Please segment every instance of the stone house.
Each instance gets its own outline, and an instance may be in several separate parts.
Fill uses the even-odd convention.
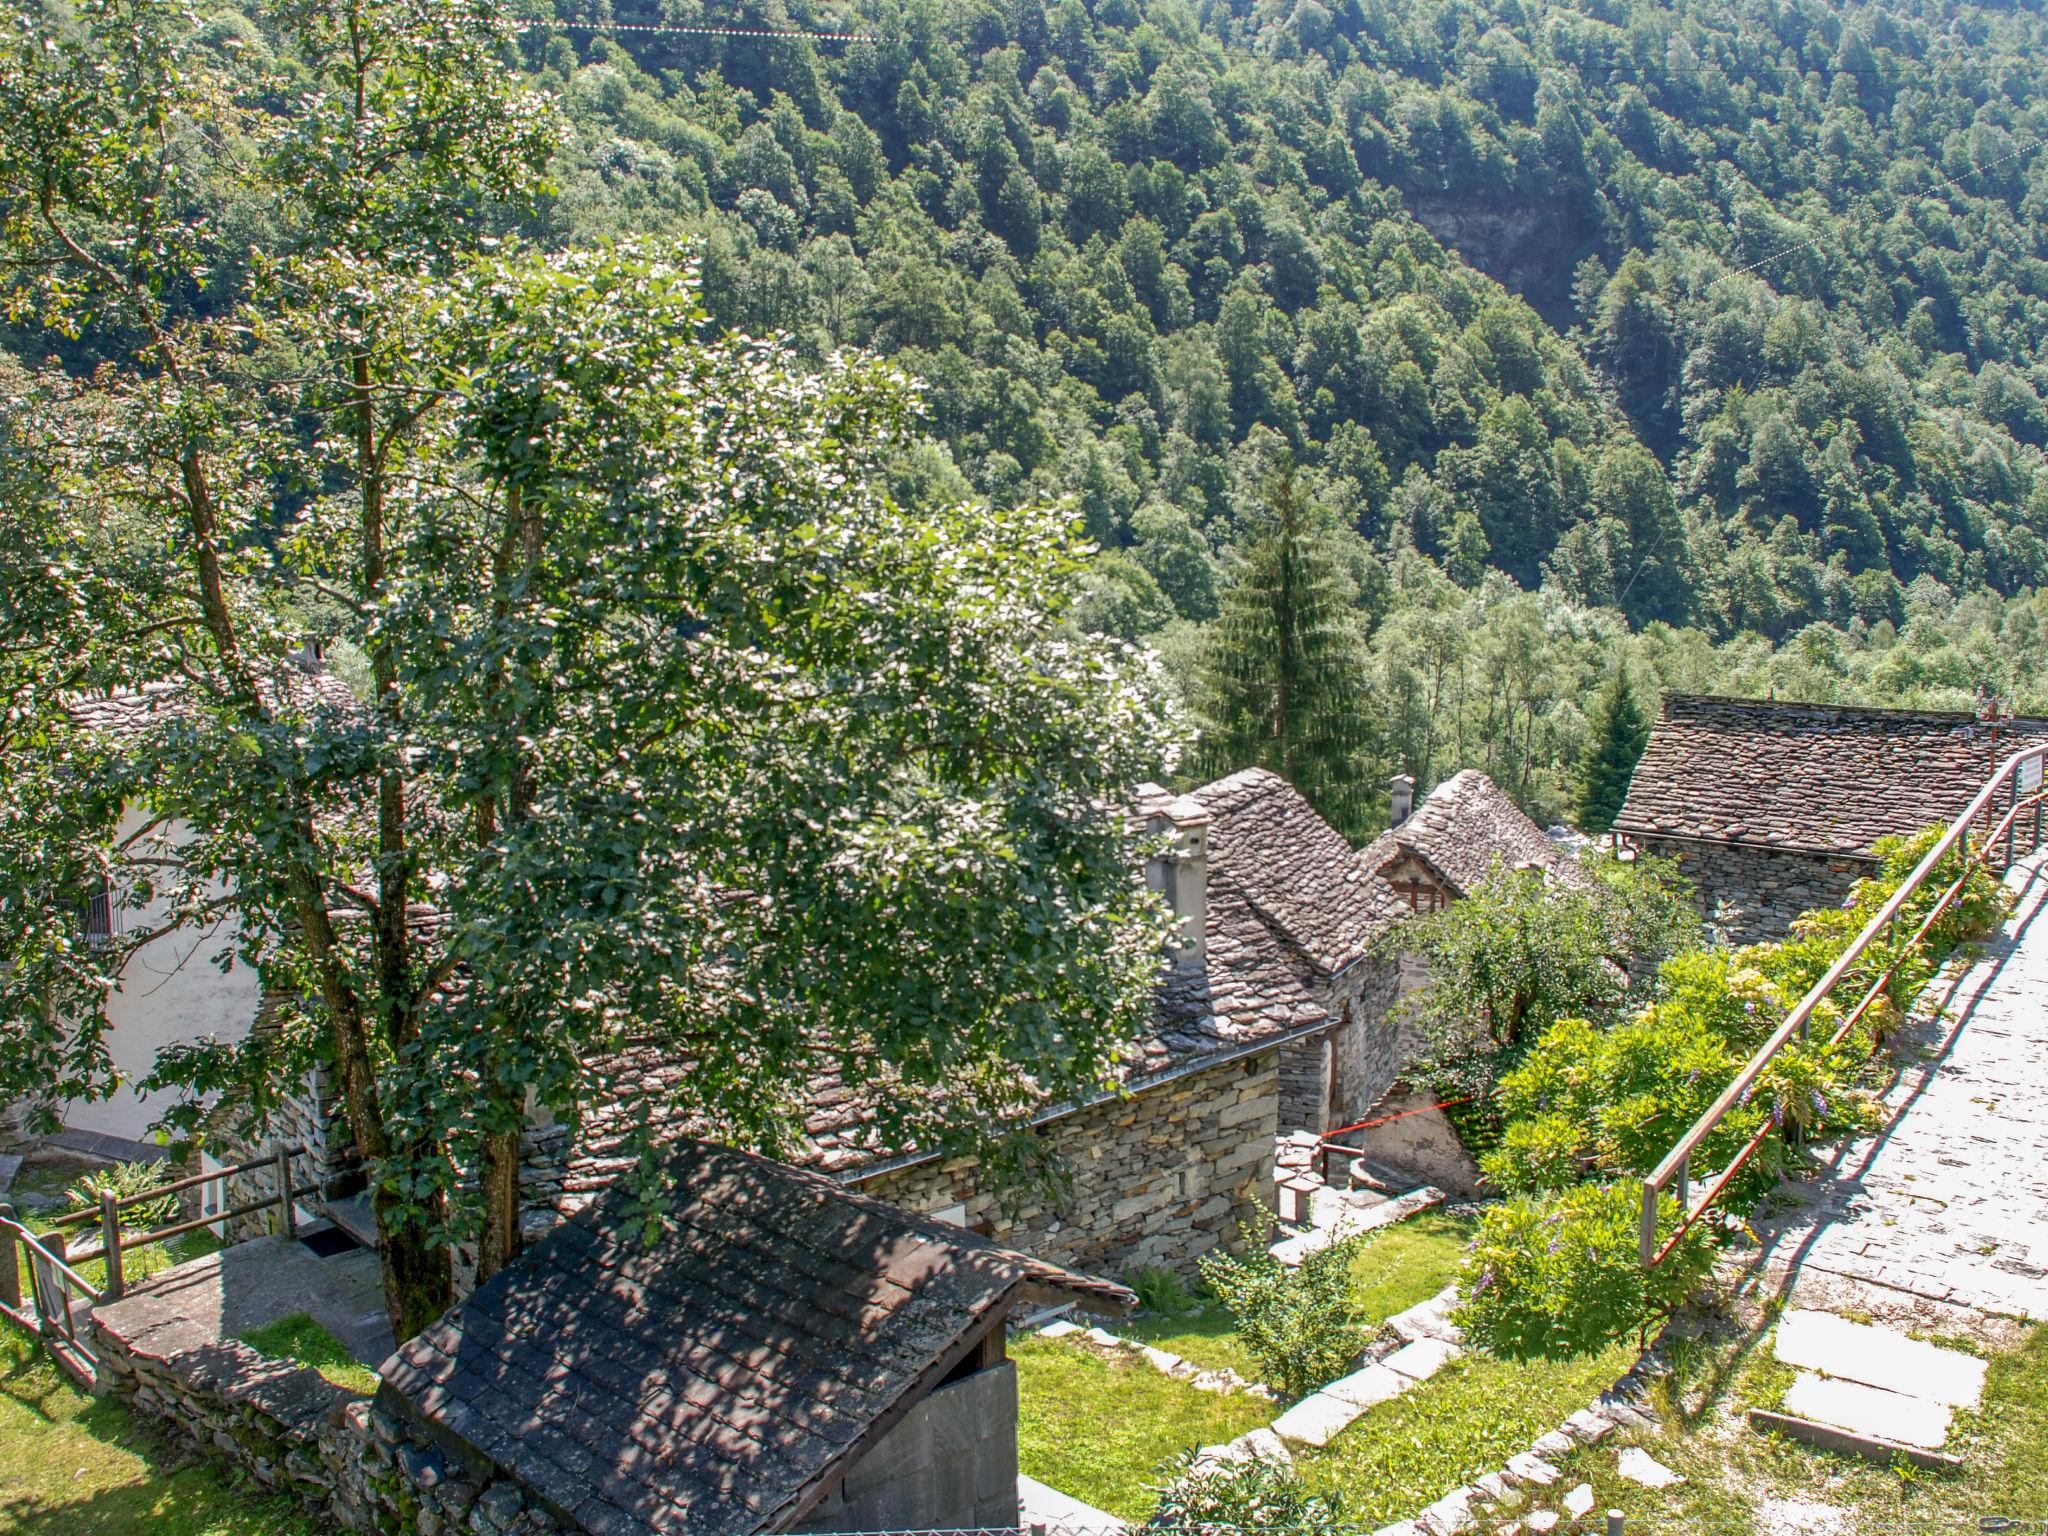
[[[1007,1249],[955,1225],[911,1214],[816,1174],[699,1141],[672,1147],[662,1230],[650,1246],[622,1188],[561,1225],[384,1363],[377,1406],[441,1449],[475,1486],[506,1484],[557,1528],[618,1536],[736,1536],[785,1531],[1016,1529],[1018,1524],[1017,1377],[1005,1354],[1005,1323],[1020,1303],[1074,1303],[1113,1314],[1133,1304],[1129,1291]]]
[[[1856,881],[1876,871],[1875,842],[1948,821],[1961,812],[2003,758],[2048,725],[2032,718],[1989,719],[1958,712],[1912,711],[1673,694],[1666,695],[1614,830],[1637,848],[1674,859],[1697,893],[1703,917],[1738,944],[1781,938],[1800,911],[1844,903]]]

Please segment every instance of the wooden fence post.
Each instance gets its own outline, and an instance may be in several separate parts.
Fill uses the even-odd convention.
[[[104,1299],[119,1300],[124,1293],[124,1272],[118,1199],[110,1190],[102,1190],[99,1197],[101,1238],[106,1270]]]
[[[21,1305],[19,1248],[12,1223],[17,1219],[14,1207],[7,1203],[0,1203],[0,1302],[18,1313]]]
[[[279,1231],[281,1236],[288,1238],[296,1237],[296,1216],[292,1196],[289,1150],[281,1141],[276,1150],[276,1174],[279,1186],[280,1218]]]

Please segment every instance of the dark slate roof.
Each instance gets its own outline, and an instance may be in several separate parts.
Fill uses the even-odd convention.
[[[383,1381],[418,1419],[470,1445],[586,1530],[608,1536],[733,1536],[779,1528],[944,1376],[962,1343],[1021,1294],[1042,1290],[1128,1307],[1131,1293],[1015,1253],[968,1232],[845,1190],[827,1178],[706,1143],[685,1142],[668,1164],[674,1183],[664,1230],[651,1247],[642,1243],[623,1188],[559,1227],[383,1364]]]
[[[101,694],[75,694],[64,699],[63,708],[80,728],[114,745],[135,740],[179,717],[186,708],[186,684],[158,681],[133,689],[120,689]],[[305,711],[323,710],[352,715],[361,706],[342,680],[326,670],[308,672],[293,666],[281,670],[277,677],[262,679],[257,686],[269,698],[288,697],[294,706]]]
[[[1466,895],[1498,864],[1511,868],[1539,868],[1556,880],[1578,883],[1586,878],[1572,854],[1556,845],[1484,772],[1467,768],[1436,786],[1403,824],[1382,834],[1358,856],[1362,867],[1382,876],[1404,854],[1418,855],[1459,898]]]
[[[1247,769],[1193,791],[1193,797],[1211,814],[1210,847],[1211,933],[1215,931],[1218,884],[1237,892],[1266,928],[1322,972],[1331,972],[1360,957],[1374,940],[1405,915],[1386,887],[1359,866],[1355,851],[1285,779],[1265,769]]]
[[[1909,833],[1957,815],[2017,742],[2048,730],[2048,722],[2024,718],[1999,722],[1996,730],[1966,713],[1897,710],[1667,694],[1615,829],[1631,836],[1667,836],[1868,858],[1878,837]]]

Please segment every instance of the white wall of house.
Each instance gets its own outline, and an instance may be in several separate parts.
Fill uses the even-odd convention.
[[[107,1047],[123,1082],[112,1098],[99,1102],[71,1101],[59,1111],[66,1126],[136,1140],[148,1140],[149,1126],[177,1100],[174,1092],[138,1093],[134,1086],[152,1071],[158,1052],[169,1044],[194,1042],[210,1037],[233,1044],[248,1035],[260,1001],[256,972],[241,963],[224,973],[217,961],[236,947],[238,931],[232,917],[207,927],[177,931],[148,943],[129,960],[108,1006]],[[121,931],[132,932],[158,926],[167,919],[166,903],[159,897],[141,909],[119,910],[115,919]],[[132,806],[124,813],[119,836],[128,837],[148,819],[146,813]],[[174,843],[190,835],[175,824],[167,832]]]

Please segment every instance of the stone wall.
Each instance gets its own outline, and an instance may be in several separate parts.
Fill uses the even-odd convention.
[[[1319,1133],[1361,1117],[1394,1082],[1400,1063],[1394,1007],[1400,993],[1400,971],[1397,959],[1372,953],[1339,974],[1314,984],[1311,995],[1339,1022],[1329,1032],[1288,1043],[1282,1050],[1280,1070],[1280,1123],[1282,1130],[1312,1130]]]
[[[1806,910],[1844,905],[1855,882],[1873,873],[1875,866],[1864,860],[1728,844],[1639,836],[1633,840],[1646,852],[1676,860],[1681,874],[1693,884],[1702,918],[1725,931],[1731,944],[1746,944],[1784,938],[1792,919]]]
[[[1399,1175],[1404,1187],[1431,1185],[1454,1197],[1467,1198],[1480,1194],[1480,1170],[1442,1110],[1434,1108],[1435,1096],[1406,1090],[1387,1095],[1375,1108],[1387,1122],[1343,1137],[1345,1143],[1361,1148],[1372,1167]]]
[[[918,1404],[830,1490],[826,1498],[794,1529],[809,1532],[1011,1530],[1018,1526],[1017,1381],[1014,1363],[1002,1361],[937,1389]]]
[[[1278,1048],[1212,1067],[1048,1121],[1038,1129],[1069,1166],[1070,1184],[1061,1199],[1030,1198],[1008,1211],[994,1191],[985,1188],[971,1159],[939,1159],[847,1180],[864,1192],[926,1214],[951,1211],[955,1219],[1022,1251],[1088,1272],[1117,1275],[1156,1265],[1190,1275],[1199,1256],[1236,1240],[1238,1224],[1255,1216],[1255,1202],[1274,1202],[1274,1141],[1280,1125]]]
[[[224,1459],[246,1470],[264,1488],[284,1494],[347,1530],[379,1536],[543,1536],[566,1528],[533,1502],[520,1484],[485,1467],[480,1475],[413,1433],[404,1419],[362,1393],[333,1384],[308,1367],[264,1355],[231,1339],[180,1348],[175,1328],[126,1340],[104,1327],[95,1328],[102,1385],[177,1444],[207,1457]]]

